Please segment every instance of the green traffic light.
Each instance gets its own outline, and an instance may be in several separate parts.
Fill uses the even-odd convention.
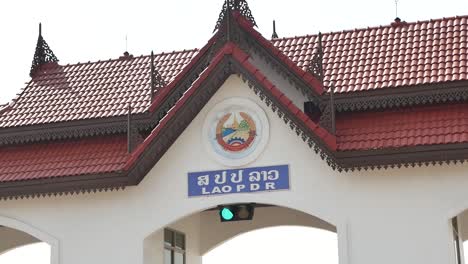
[[[223,208],[221,211],[221,216],[223,220],[228,221],[232,220],[234,217],[234,213],[228,208]]]

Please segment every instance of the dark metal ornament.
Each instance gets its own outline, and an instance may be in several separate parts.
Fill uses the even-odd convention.
[[[38,68],[42,65],[48,63],[54,62],[58,62],[59,61],[42,36],[42,27],[40,22],[39,27],[39,35],[33,60],[30,72],[30,76],[33,77]]]
[[[324,78],[323,63],[323,53],[322,38],[322,34],[319,32],[317,39],[317,47],[314,55],[311,59],[308,66],[308,72],[309,72],[322,82],[323,82]]]
[[[223,6],[222,10],[220,14],[214,30],[215,31],[219,29],[223,23],[226,16],[227,13],[228,15],[228,10],[231,11],[239,11],[241,15],[245,17],[248,20],[256,27],[258,27],[246,0],[226,0],[223,5]]]
[[[165,87],[167,84],[159,71],[155,68],[154,61],[154,54],[152,50],[151,55],[150,69],[151,71],[151,102],[154,98],[154,96],[157,91],[161,88]]]
[[[279,37],[276,30],[276,22],[277,21],[273,20],[273,28],[272,39],[276,39],[279,38]]]

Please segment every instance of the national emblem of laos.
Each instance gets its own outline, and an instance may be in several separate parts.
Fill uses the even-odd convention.
[[[217,125],[216,130],[216,139],[219,145],[225,150],[231,152],[240,152],[249,148],[256,137],[256,126],[254,121],[247,113],[243,112],[233,112],[225,115],[220,119]]]

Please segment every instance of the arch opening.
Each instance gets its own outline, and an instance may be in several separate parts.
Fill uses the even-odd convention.
[[[41,241],[19,246],[2,252],[0,255],[0,263],[21,263],[28,264],[26,263],[43,264],[47,264],[51,263],[51,246],[44,242]]]
[[[296,210],[284,207],[271,205],[255,207],[253,219],[245,221],[221,222],[219,208],[213,208],[184,217],[154,232],[144,239],[144,264],[160,263],[167,264],[201,264],[205,262],[203,256],[207,256],[206,261],[219,249],[231,248],[230,243],[245,236],[268,233],[283,236],[285,241],[296,238],[297,242],[302,240],[304,245],[308,243],[303,236],[292,234],[301,234],[298,229],[302,230],[304,234],[308,234],[308,238],[320,243],[321,238],[328,237],[328,241],[334,241],[334,245],[327,252],[333,252],[329,259],[337,261],[328,263],[338,263],[338,238],[336,226],[312,215]],[[293,230],[290,236],[283,235],[285,230]],[[268,242],[275,244],[271,239],[267,239]],[[279,246],[281,241],[275,243]],[[264,253],[258,252],[258,256]]]
[[[203,264],[214,264],[221,263],[225,264],[246,263],[269,263],[273,264],[280,263],[317,263],[338,264],[338,259],[337,234],[333,232],[311,227],[299,226],[274,226],[255,230],[243,233],[225,242],[206,253],[203,257]]]
[[[2,238],[0,241],[0,256],[8,252],[24,246],[37,243],[41,241],[35,237],[25,232],[4,226],[0,227],[0,237]]]
[[[58,240],[36,228],[30,225],[15,219],[0,216],[0,263],[18,263],[59,264],[59,255]]]

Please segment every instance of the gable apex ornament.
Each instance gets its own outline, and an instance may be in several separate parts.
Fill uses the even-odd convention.
[[[42,65],[48,63],[54,62],[58,62],[59,61],[42,36],[42,26],[40,22],[39,25],[39,34],[35,52],[33,59],[31,68],[30,73],[30,77],[33,77],[38,68]]]
[[[248,20],[256,27],[258,27],[253,16],[248,4],[246,0],[225,0],[224,4],[215,27],[214,31],[218,30],[221,26],[228,11],[237,11]]]

